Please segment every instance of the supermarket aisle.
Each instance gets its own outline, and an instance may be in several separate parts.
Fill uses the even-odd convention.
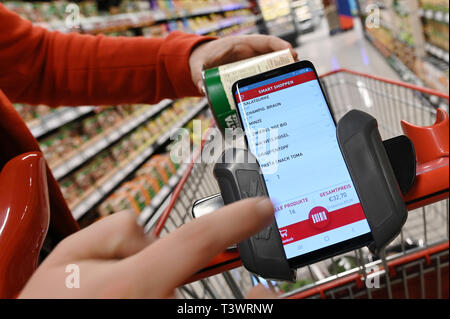
[[[332,36],[328,35],[328,26],[326,20],[322,19],[320,26],[316,31],[308,34],[302,35],[299,40],[300,45],[296,50],[299,54],[299,59],[307,59],[312,61],[320,74],[339,68],[347,68],[353,70],[372,74],[392,79],[399,80],[397,73],[392,69],[382,56],[364,37],[360,21],[355,18],[355,26],[354,30],[349,31]]]

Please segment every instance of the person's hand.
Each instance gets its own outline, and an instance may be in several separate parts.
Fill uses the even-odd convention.
[[[262,35],[247,35],[245,36],[234,36],[226,37],[203,43],[196,47],[191,54],[189,61],[193,83],[195,83],[201,92],[201,76],[202,68],[206,69],[241,60],[268,53],[285,49],[290,49],[294,59],[297,59],[297,54],[292,47],[290,43],[274,36]]]
[[[135,214],[131,212],[120,212],[101,220],[63,240],[43,262],[27,283],[19,296],[21,298],[158,298],[173,297],[175,289],[187,281],[189,277],[207,265],[210,260],[229,246],[250,236],[273,222],[273,206],[268,198],[252,198],[228,205],[210,214],[191,221],[160,239],[150,238],[137,223]],[[66,266],[75,264],[79,267],[80,288],[66,288],[66,281]],[[248,295],[253,298],[258,297],[277,297],[260,286]]]

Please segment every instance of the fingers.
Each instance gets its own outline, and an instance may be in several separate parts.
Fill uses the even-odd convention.
[[[297,53],[289,42],[283,40],[277,37],[269,36],[268,38],[269,45],[272,51],[277,51],[287,49],[289,49],[295,61],[299,60],[298,59],[298,55]]]
[[[72,261],[87,259],[119,259],[127,257],[136,253],[150,244],[153,239],[144,233],[143,229],[137,224],[135,212],[127,211],[121,211],[98,221],[86,228],[70,236],[60,243],[55,249],[55,251],[62,251],[62,254],[53,254],[59,257],[51,259],[60,262],[62,258],[66,258]]]
[[[275,292],[274,291],[267,288],[262,284],[258,284],[257,286],[253,287],[250,291],[247,296],[247,299],[275,299],[279,298],[279,295]]]
[[[287,49],[289,49],[294,58],[297,59],[297,54],[290,43],[286,41],[274,36],[260,35],[251,35],[243,38],[243,42],[244,41],[250,45],[251,45],[254,50],[259,53],[265,53]]]
[[[134,284],[136,288],[136,297],[151,297],[164,296],[183,283],[192,275],[205,266],[215,256],[226,249],[230,245],[242,241],[263,228],[273,221],[273,206],[268,198],[251,198],[226,206],[211,214],[202,217],[190,222],[133,256],[122,261],[123,275],[128,277]]]

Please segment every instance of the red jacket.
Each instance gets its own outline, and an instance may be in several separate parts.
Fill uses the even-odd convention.
[[[0,169],[12,158],[20,154],[31,151],[39,151],[39,145],[13,107],[11,102],[18,102],[56,106],[98,105],[128,103],[155,103],[164,98],[174,98],[200,95],[192,81],[188,62],[191,50],[198,43],[212,38],[174,32],[164,39],[131,38],[82,35],[74,33],[64,34],[49,31],[39,27],[33,27],[31,23],[23,19],[0,4]],[[48,177],[51,215],[49,235],[58,240],[77,230],[78,226],[71,213],[51,172],[48,168]]]

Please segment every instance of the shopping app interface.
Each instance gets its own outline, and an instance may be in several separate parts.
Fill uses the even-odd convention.
[[[275,215],[287,258],[291,258],[368,233],[370,229],[337,142],[335,125],[315,74],[311,68],[305,68],[239,88],[235,94],[250,150],[256,157],[262,169],[269,195],[275,205]]]

